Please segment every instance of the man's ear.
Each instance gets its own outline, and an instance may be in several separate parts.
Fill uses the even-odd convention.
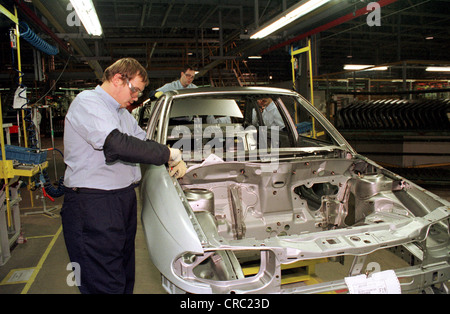
[[[115,87],[123,85],[124,83],[122,76],[122,74],[118,73],[113,76],[112,80],[111,80]]]

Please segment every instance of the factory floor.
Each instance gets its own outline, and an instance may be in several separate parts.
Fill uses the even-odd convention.
[[[67,269],[69,260],[61,228],[61,219],[59,213],[64,197],[55,198],[55,202],[45,199],[45,207],[48,213],[39,213],[43,208],[42,194],[38,191],[30,192],[26,187],[21,188],[20,217],[22,235],[20,243],[16,244],[11,250],[11,256],[4,265],[0,266],[0,294],[79,294],[78,288],[73,284],[72,269]],[[160,274],[150,260],[140,220],[140,213],[138,213],[138,228],[136,238],[136,278],[134,294],[166,294],[165,290],[162,288]],[[336,262],[319,264],[315,265],[315,273],[318,279],[323,281],[338,280],[347,276],[352,259],[346,258],[344,265]],[[405,262],[388,251],[380,251],[369,258],[380,264],[382,270],[408,266]],[[62,157],[58,152],[54,157],[50,151],[47,158],[49,165],[47,171],[52,182],[64,174],[64,165]],[[450,189],[443,187],[428,189],[450,201]],[[55,147],[62,151],[62,138],[55,138]],[[42,139],[42,148],[51,147],[51,139]]]

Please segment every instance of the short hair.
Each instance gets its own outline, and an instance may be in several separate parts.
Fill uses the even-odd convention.
[[[196,68],[194,66],[187,64],[186,63],[183,67],[182,72],[186,72],[188,70],[196,71]]]
[[[123,58],[118,60],[111,65],[103,72],[102,82],[109,81],[117,74],[121,74],[125,78],[131,80],[136,76],[140,76],[147,87],[149,83],[148,75],[146,70],[136,59],[132,58]]]

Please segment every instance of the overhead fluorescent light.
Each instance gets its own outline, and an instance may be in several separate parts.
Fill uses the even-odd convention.
[[[388,67],[386,66],[375,67],[374,65],[348,64],[346,65],[344,65],[344,70],[354,70],[352,71],[362,70],[373,71],[371,70],[379,71],[383,71],[388,69]]]
[[[367,71],[384,71],[388,69],[388,67],[386,66],[379,66],[381,67],[376,67],[367,69]]]
[[[248,56],[248,59],[262,59],[262,56],[258,55],[254,55],[252,56]]]
[[[437,72],[448,72],[450,71],[450,67],[428,67],[427,66],[426,71]]]
[[[366,65],[350,64],[346,64],[348,65],[344,65],[344,70],[360,70],[372,67],[374,67],[374,65]]]
[[[307,1],[303,1],[297,6],[286,14],[281,17],[275,21],[264,27],[260,30],[251,36],[250,35],[250,39],[258,39],[263,38],[301,17],[320,7],[321,6],[330,1],[331,0],[311,0]]]
[[[88,34],[96,36],[102,35],[103,31],[94,6],[92,0],[70,0],[71,3],[84,26]]]

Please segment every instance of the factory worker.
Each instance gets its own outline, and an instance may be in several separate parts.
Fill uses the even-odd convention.
[[[262,98],[257,101],[261,112],[263,121],[265,126],[269,127],[278,126],[281,131],[285,126],[282,117],[277,108],[275,104],[271,98]],[[252,116],[252,123],[257,126],[257,114],[253,109]]]
[[[195,77],[195,68],[189,65],[185,65],[180,75],[180,79],[166,84],[159,88],[155,91],[151,91],[149,97],[152,101],[158,98],[164,93],[170,91],[183,89],[188,88],[197,88],[197,86],[192,83]],[[184,121],[192,121],[194,116],[183,117],[176,118],[173,120]]]
[[[156,90],[158,92],[165,92],[174,90],[178,90],[186,88],[197,88],[197,86],[196,85],[192,83],[195,77],[195,70],[192,66],[188,65],[185,65],[182,72],[180,74],[180,79],[164,85]]]
[[[138,125],[126,108],[136,101],[148,83],[147,71],[135,59],[125,58],[117,61],[105,70],[101,84],[94,89],[81,92],[72,102],[65,119],[64,142],[64,160],[67,167],[64,176],[65,194],[61,214],[64,237],[71,262],[79,265],[81,280],[80,293],[103,293],[113,294],[132,293],[135,279],[135,249],[134,245],[137,223],[137,203],[135,189],[142,177],[139,163],[161,165],[168,163],[171,170],[170,174],[180,178],[186,172],[186,165],[182,160],[180,151],[155,142],[145,140],[146,134]]]

